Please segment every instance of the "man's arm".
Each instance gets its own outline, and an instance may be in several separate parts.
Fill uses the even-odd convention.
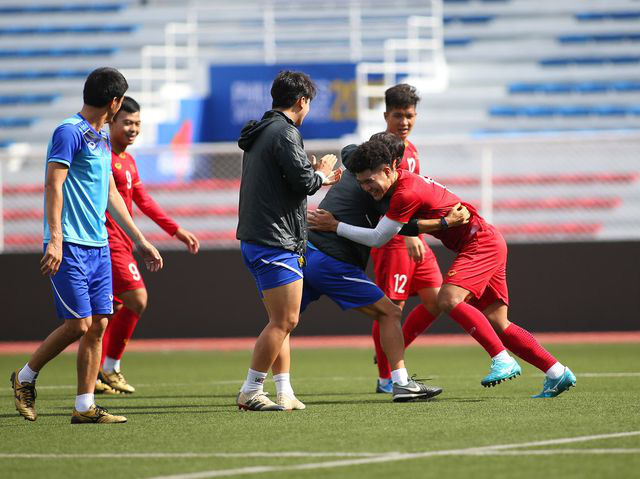
[[[400,231],[403,226],[402,223],[383,217],[375,228],[364,228],[351,225],[337,221],[330,212],[320,209],[309,212],[308,217],[309,227],[314,230],[335,232],[340,236],[344,237],[352,241],[372,247],[381,247]]]
[[[460,203],[458,203],[450,210],[444,218],[444,220],[447,224],[447,228],[457,227],[469,223],[471,215],[469,211],[465,206]],[[420,233],[432,233],[444,229],[444,225],[442,223],[442,219],[439,218],[435,219],[418,219],[418,228]]]
[[[52,276],[56,274],[59,268],[62,258],[62,251],[63,235],[62,231],[61,218],[63,203],[63,195],[62,188],[68,173],[68,165],[63,163],[55,162],[49,162],[47,169],[47,174],[45,182],[45,204],[47,221],[50,235],[50,240],[48,244],[44,255],[40,262],[42,275]]]
[[[139,251],[144,258],[146,267],[151,271],[156,271],[162,268],[163,264],[163,260],[158,251],[153,245],[146,240],[142,233],[134,223],[128,211],[125,203],[118,191],[112,173],[109,179],[109,192],[108,211],[116,222],[134,242]]]
[[[191,254],[196,254],[199,249],[199,241],[194,234],[180,227],[153,199],[147,192],[139,178],[135,178],[136,182],[133,185],[133,200],[143,213],[151,219],[166,232],[171,236],[174,236],[185,244]]]

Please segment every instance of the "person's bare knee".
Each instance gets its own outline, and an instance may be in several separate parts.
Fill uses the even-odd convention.
[[[139,316],[143,314],[147,306],[148,296],[146,289],[143,288],[125,292],[120,296],[123,302],[125,307],[132,311]]]
[[[457,293],[446,288],[442,288],[437,297],[437,306],[440,311],[450,312],[459,304],[464,301],[465,297]]]
[[[65,335],[70,338],[74,340],[78,339],[88,332],[91,324],[91,318],[83,318],[81,319],[71,319],[65,320],[63,326]]]
[[[288,314],[279,318],[270,318],[270,322],[276,327],[280,329],[289,334],[294,330],[297,325],[299,321],[299,314]]]
[[[511,323],[508,319],[508,307],[503,302],[497,301],[486,308],[483,312],[485,316],[489,321],[495,331],[500,332],[498,333],[504,332]]]
[[[419,289],[418,294],[422,304],[429,313],[436,317],[440,314],[440,309],[438,305],[438,296],[441,288],[424,288],[420,290]]]
[[[85,334],[90,335],[95,338],[99,339],[103,336],[105,331],[108,324],[108,317],[94,317],[90,326]]]

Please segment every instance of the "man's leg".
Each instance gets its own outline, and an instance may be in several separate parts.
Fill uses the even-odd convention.
[[[437,306],[437,296],[440,288],[423,288],[417,292],[421,300],[421,304],[416,306],[408,315],[402,327],[405,349],[421,334],[428,329],[435,320],[439,314],[439,310]],[[379,322],[374,321],[372,331],[376,352],[376,356],[379,373],[379,379],[390,379],[390,366],[380,342]],[[404,301],[393,301],[402,309],[405,303]]]
[[[485,349],[492,359],[491,372],[480,382],[484,387],[494,386],[507,379],[511,379],[521,373],[520,367],[517,363],[507,352],[505,347],[483,314],[477,309],[464,301],[471,293],[462,287],[451,284],[444,284],[438,296],[438,305],[441,310],[446,312]]]
[[[543,387],[543,392],[534,397],[555,397],[575,385],[576,379],[571,370],[560,363],[554,356],[541,346],[531,333],[508,320],[508,306],[497,300],[483,311],[485,315],[502,340],[505,346],[519,357],[536,367],[545,373],[546,377]]]
[[[373,318],[380,326],[380,339],[382,347],[391,367],[391,376],[393,383],[393,401],[401,402],[419,398],[428,398],[436,396],[442,392],[441,388],[427,386],[414,380],[410,380],[404,362],[404,340],[401,325],[401,309],[385,296],[373,304],[355,309]]]
[[[239,407],[245,409],[255,409],[252,405],[255,398],[262,400],[263,392],[263,384],[268,372],[271,368],[281,350],[285,340],[298,323],[303,283],[302,279],[287,284],[263,291],[263,302],[268,314],[268,323],[259,336],[254,347],[251,363],[247,378],[242,387],[238,400]],[[279,410],[270,407],[271,400],[267,404],[269,408],[261,407],[256,410]]]
[[[115,390],[126,393],[134,393],[136,389],[127,382],[120,370],[120,361],[127,345],[132,336],[139,319],[146,309],[148,296],[145,287],[117,294],[122,303],[109,322],[105,341],[102,348],[104,357],[99,379]]]
[[[276,390],[276,403],[282,406],[287,410],[302,410],[307,407],[296,397],[291,384],[290,375],[290,335],[288,335],[283,342],[282,347],[272,367],[272,372]]]
[[[88,330],[91,323],[91,317],[79,319],[66,319],[62,325],[57,328],[43,341],[23,368],[12,374],[12,378],[16,407],[18,411],[25,419],[34,421],[38,418],[35,409],[35,380],[43,367],[70,345],[81,337]]]

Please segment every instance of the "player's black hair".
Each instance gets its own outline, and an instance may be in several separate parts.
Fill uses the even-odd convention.
[[[302,72],[292,71],[281,71],[274,80],[271,88],[272,104],[272,108],[278,108],[287,109],[291,107],[302,97],[305,97],[312,101],[316,94],[316,86],[308,75]]]
[[[83,92],[83,99],[85,104],[98,108],[107,106],[112,99],[123,97],[128,88],[128,84],[125,78],[119,71],[114,68],[108,67],[101,67],[91,72],[85,82]]]
[[[132,98],[128,96],[124,96],[123,102],[121,107],[117,114],[114,116],[114,120],[121,112],[130,113],[135,113],[140,111],[140,106],[137,101]]]
[[[370,140],[359,145],[350,157],[347,166],[350,172],[355,174],[360,173],[366,170],[370,170],[374,171],[383,165],[387,165],[391,166],[392,162],[392,155],[387,146],[382,141],[376,140]]]
[[[408,84],[399,84],[389,88],[385,92],[385,99],[386,111],[388,112],[395,108],[405,109],[411,107],[411,106],[416,107],[421,98],[418,96],[416,88]]]
[[[404,141],[398,136],[388,132],[380,132],[371,136],[369,140],[374,140],[379,141],[385,144],[389,150],[395,163],[395,167],[397,168],[402,160],[404,155],[405,147]]]

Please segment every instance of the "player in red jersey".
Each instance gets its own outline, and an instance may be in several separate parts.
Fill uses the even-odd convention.
[[[321,210],[309,215],[309,223],[312,228],[336,232],[340,236],[366,245],[378,247],[388,242],[411,217],[430,220],[428,233],[441,240],[446,247],[456,252],[457,256],[438,295],[438,308],[445,311],[482,345],[492,358],[491,372],[481,381],[483,386],[493,386],[520,374],[520,365],[505,351],[505,346],[521,358],[543,371],[546,375],[542,392],[534,397],[555,397],[576,384],[575,375],[541,346],[529,332],[510,322],[508,318],[508,291],[506,281],[507,246],[500,232],[481,217],[473,206],[463,202],[446,188],[433,179],[395,168],[388,148],[380,142],[370,141],[357,148],[348,165],[363,189],[379,202],[387,195],[390,199],[390,207],[375,229],[357,227],[336,221],[330,213]],[[456,203],[462,203],[471,213],[470,221],[465,225],[449,229],[444,216]]]
[[[371,254],[374,266],[375,282],[392,301],[403,309],[408,297],[417,294],[422,302],[408,314],[403,326],[403,333],[406,346],[430,326],[440,313],[437,304],[437,297],[443,279],[434,254],[422,237],[413,237],[397,235],[381,248],[373,248]],[[417,149],[408,139],[416,120],[416,108],[420,99],[415,88],[407,84],[399,84],[385,90],[385,110],[384,117],[387,125],[386,132],[394,134],[405,142],[404,155],[397,168],[420,174],[420,163]],[[391,368],[381,346],[379,324],[374,321],[372,329],[378,372],[376,393],[390,393],[392,388],[391,375]]]
[[[110,393],[117,392],[132,393],[136,390],[127,382],[120,370],[120,360],[137,323],[146,308],[147,302],[147,291],[133,255],[133,245],[125,233],[113,220],[107,211],[107,228],[111,253],[115,316],[110,320],[103,339],[102,358],[96,391]],[[190,253],[197,254],[199,247],[199,242],[195,235],[181,227],[165,213],[147,193],[140,180],[134,158],[124,150],[133,143],[140,132],[140,108],[137,102],[126,95],[121,108],[110,124],[110,132],[112,147],[112,171],[117,188],[125,202],[131,215],[134,202],[146,216],[150,218],[171,236],[174,236],[186,245]]]

